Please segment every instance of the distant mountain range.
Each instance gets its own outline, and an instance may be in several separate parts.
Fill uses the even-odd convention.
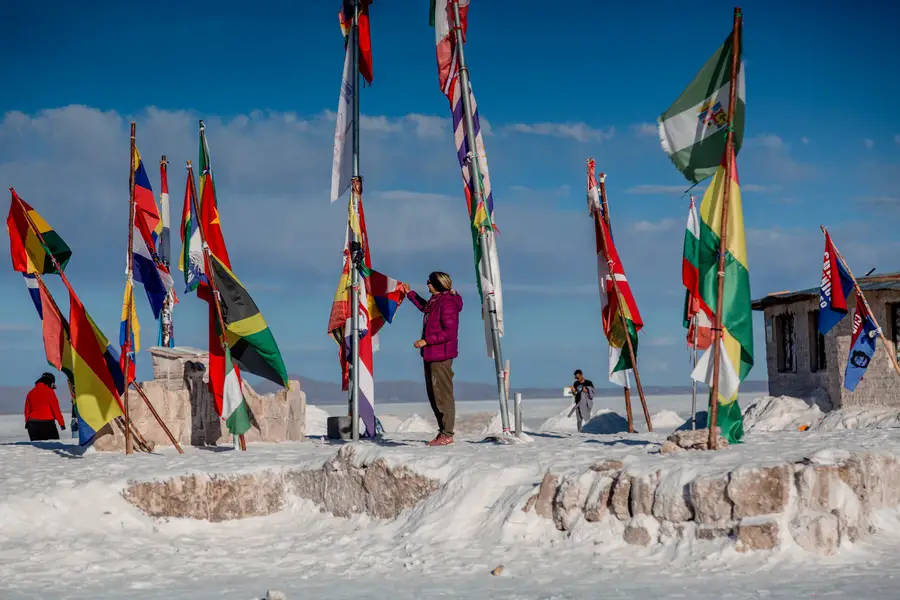
[[[399,380],[391,381],[380,381],[376,383],[377,403],[390,403],[427,402],[424,382]],[[341,391],[339,383],[327,382],[292,374],[289,378],[299,380],[310,404],[340,404],[347,401],[347,393]],[[460,401],[487,400],[496,398],[496,386],[491,383],[454,382],[455,398]],[[25,396],[31,387],[0,386],[0,414],[20,414],[23,410]],[[521,392],[525,398],[554,398],[562,396],[562,386],[554,388],[511,388],[510,393]],[[691,386],[644,386],[645,395],[678,395],[691,393]],[[767,393],[768,386],[766,381],[745,381],[741,386],[741,391],[751,393]],[[264,380],[252,386],[260,393],[274,392],[278,386]],[[618,396],[622,394],[621,389],[616,387],[602,387],[596,390],[598,396]],[[65,390],[58,394],[63,414],[68,415],[71,408]],[[706,386],[699,386],[699,393],[706,394]],[[634,389],[632,393],[636,398],[637,394]]]

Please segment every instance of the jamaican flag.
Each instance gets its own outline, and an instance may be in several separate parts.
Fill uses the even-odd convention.
[[[244,371],[249,372],[287,388],[288,380],[286,368],[274,337],[258,308],[246,289],[233,272],[214,255],[210,253],[211,265],[216,286],[221,294],[222,314],[226,330],[226,336],[232,360]]]

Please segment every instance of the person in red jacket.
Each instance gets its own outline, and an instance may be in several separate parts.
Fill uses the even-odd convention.
[[[34,388],[27,394],[24,408],[25,424],[31,441],[55,440],[60,439],[56,423],[65,431],[65,423],[59,405],[58,399],[55,393],[55,376],[51,373],[44,373],[35,383]]]
[[[459,314],[463,307],[462,297],[452,287],[452,278],[445,272],[432,272],[429,276],[427,282],[430,297],[427,301],[410,289],[408,285],[403,285],[411,304],[424,313],[422,332],[422,338],[414,342],[414,347],[420,350],[424,364],[426,391],[438,424],[439,432],[436,438],[427,444],[431,446],[444,446],[454,443],[455,405],[453,382],[454,373],[452,369],[453,360],[458,357],[458,338]]]

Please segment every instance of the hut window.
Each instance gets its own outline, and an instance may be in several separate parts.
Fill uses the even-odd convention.
[[[775,319],[777,359],[778,372],[796,372],[795,355],[794,316],[791,314],[778,315]]]
[[[825,336],[818,332],[818,320],[819,310],[808,312],[809,349],[810,347],[810,368],[811,372],[819,372],[826,370],[825,341]]]
[[[891,340],[894,345],[896,355],[900,361],[900,303],[893,303],[888,305],[888,312],[890,320],[890,330]]]

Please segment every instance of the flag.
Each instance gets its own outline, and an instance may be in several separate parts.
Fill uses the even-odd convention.
[[[678,98],[658,119],[658,128],[662,147],[677,168],[690,182],[697,183],[711,176],[716,172],[725,151],[728,116],[733,50],[733,37],[730,33],[723,45],[717,50]],[[745,118],[745,91],[744,66],[739,64],[733,135],[735,155],[739,152],[743,141]],[[740,47],[737,52],[739,62],[741,51]]]
[[[274,337],[264,318],[248,292],[235,274],[213,254],[210,258],[214,280],[221,297],[221,309],[226,331],[226,336],[232,359],[242,369],[287,388],[288,375],[280,352]]]
[[[242,435],[250,429],[251,425],[250,412],[242,391],[242,384],[239,370],[234,367],[231,350],[227,346],[224,350],[225,362],[225,374],[222,415],[226,422],[226,426],[232,435]]]
[[[482,304],[482,313],[488,357],[493,358],[493,339],[488,299],[493,296],[499,336],[504,336],[504,315],[498,251],[496,243],[496,232],[493,198],[488,165],[475,97],[470,84],[468,91],[474,126],[475,150],[471,149],[466,138],[462,86],[457,84],[459,77],[457,57],[454,50],[445,83],[442,59],[442,41],[438,37],[438,68],[442,91],[450,98],[455,143],[463,180],[467,207],[470,219],[477,284]],[[438,0],[439,9],[435,26],[439,37],[443,27],[449,28],[447,0]],[[473,180],[470,169],[470,159],[476,157],[476,170],[480,178],[480,183]],[[460,11],[467,10],[468,2],[461,0]],[[483,192],[479,197],[477,190]]]
[[[343,268],[335,295],[329,319],[328,332],[339,345],[339,358],[342,374],[342,391],[349,390],[349,381],[352,346],[351,261],[350,231],[355,233],[363,248],[363,255],[361,267],[361,278],[370,273],[370,258],[361,197],[359,201],[360,216],[353,209],[352,197],[348,203],[348,223],[345,240]],[[370,307],[378,310],[367,291],[369,283],[363,278],[358,298],[359,330],[359,415],[365,425],[366,437],[374,437],[376,430],[376,421],[374,409],[374,366],[373,355],[376,345],[374,341],[376,331],[370,321]]]
[[[342,196],[350,186],[352,176],[353,160],[353,152],[352,135],[354,112],[352,108],[355,80],[352,74],[351,49],[345,50],[345,59],[336,121],[331,188],[331,202],[335,201]]]
[[[162,234],[163,225],[147,172],[144,166],[138,150],[135,146],[133,159],[134,177],[134,188],[135,214],[141,214],[147,224],[151,239],[147,240],[149,245],[156,247]]]
[[[134,280],[144,286],[154,317],[158,319],[165,299],[173,284],[171,277],[165,267],[159,260],[152,246],[147,244],[151,234],[142,213],[135,211],[134,217],[132,241],[132,268]],[[148,242],[152,245],[152,239]]]
[[[686,288],[685,305],[683,317],[683,326],[688,329],[687,338],[688,346],[693,347],[696,339],[697,350],[705,350],[710,346],[713,339],[710,316],[713,312],[704,305],[699,292],[698,260],[700,244],[700,226],[693,195],[690,198],[689,212],[684,241],[682,269],[682,281]]]
[[[182,249],[179,261],[179,268],[184,274],[186,288],[185,293],[189,293],[195,290],[200,283],[203,276],[203,255],[201,238],[199,228],[199,215],[196,214],[194,198],[195,194],[192,171],[188,169],[185,192],[180,233],[182,244]]]
[[[40,304],[40,312],[42,323],[42,334],[47,362],[61,372],[63,369],[63,363],[64,349],[67,342],[66,324],[42,280],[36,280],[39,288]]]
[[[157,247],[159,258],[167,268],[170,266],[170,255],[171,251],[170,234],[170,211],[166,163],[161,159],[160,166],[161,185],[160,202],[161,232]]]
[[[720,388],[719,401],[718,422],[722,434],[730,443],[739,442],[743,435],[742,416],[737,400],[736,386],[721,384],[728,373],[733,372],[738,382],[742,382],[750,372],[754,361],[750,285],[740,189],[734,154],[723,156],[722,163],[705,193],[700,208],[700,242],[698,258],[698,270],[700,298],[706,307],[717,307],[720,240],[723,229],[722,210],[725,186],[730,186],[729,199],[723,300],[720,321],[722,328],[722,350],[720,369]],[[712,367],[703,372],[701,359],[692,376],[696,380],[712,385]],[[726,159],[732,161],[732,179],[727,181]],[[703,358],[710,362],[714,348],[709,348]]]
[[[825,247],[823,263],[823,269],[820,286],[820,297],[818,319],[818,332],[825,335],[841,320],[848,314],[847,299],[854,286],[853,279],[840,258],[827,231],[825,233]]]
[[[43,320],[42,298],[41,285],[40,287],[34,274],[23,273],[25,284],[33,303],[40,318]]]
[[[857,293],[855,312],[853,318],[852,332],[849,355],[844,377],[844,387],[850,391],[854,391],[863,377],[868,366],[874,356],[876,339],[881,333],[873,319],[862,297]]]
[[[239,406],[242,399],[225,395],[234,393],[234,386],[226,387],[226,361],[227,339],[223,348],[222,337],[228,333],[221,331],[216,306],[209,283],[206,279],[205,264],[201,253],[200,264],[204,266],[199,287],[197,288],[198,296],[208,303],[209,361],[209,385],[219,415],[224,416],[223,410],[227,406]],[[205,126],[201,121],[200,136],[200,205],[199,224],[209,251],[229,270],[231,265],[221,228],[217,204],[217,199],[208,145],[205,134]],[[239,366],[232,364],[235,376],[240,377]],[[192,241],[190,252],[194,253],[194,245]],[[198,245],[197,250],[203,251]]]
[[[370,85],[373,80],[371,39],[370,33],[369,8],[370,0],[360,0],[358,21],[359,33],[359,72]],[[339,12],[339,20],[341,29],[345,42],[345,46],[348,50],[348,57],[353,48],[348,48],[352,26],[352,14],[353,4],[352,0],[342,0],[342,6]]]
[[[626,334],[630,340],[636,359],[638,347],[638,331],[642,328],[643,323],[617,251],[604,219],[599,210],[593,211],[598,267],[598,279],[600,290],[603,328],[609,344],[609,382],[626,387],[630,387],[629,380],[634,367],[627,346]],[[604,239],[607,253],[604,255]],[[615,277],[615,288],[612,282]]]
[[[127,379],[129,383],[135,380],[136,374],[135,356],[140,349],[140,327],[133,298],[133,282],[129,280],[126,283],[121,316],[119,340],[121,351],[121,359],[120,363],[122,372],[128,374]],[[126,356],[128,360],[128,368],[126,371]]]
[[[448,98],[452,100],[451,89],[458,75],[458,60],[455,37],[452,33],[454,20],[451,0],[431,0],[430,25],[435,28],[436,50],[440,88]],[[466,37],[469,0],[458,0],[461,24],[461,32],[464,42]]]
[[[14,189],[10,188],[12,198],[7,221],[7,228],[10,239],[10,252],[14,270],[21,273],[56,274],[57,270],[53,262],[53,258],[64,271],[72,253],[70,249],[62,239],[35,210],[21,199]]]
[[[93,321],[70,285],[66,282],[70,298],[69,326],[71,343],[71,361],[79,418],[79,440],[82,445],[87,444],[103,426],[123,414],[119,396],[124,390],[124,380],[118,358],[110,346],[108,341]]]
[[[375,335],[385,323],[391,323],[398,307],[404,300],[406,296],[402,283],[392,278],[371,269],[369,275],[366,279],[366,285],[370,300],[370,318]]]

